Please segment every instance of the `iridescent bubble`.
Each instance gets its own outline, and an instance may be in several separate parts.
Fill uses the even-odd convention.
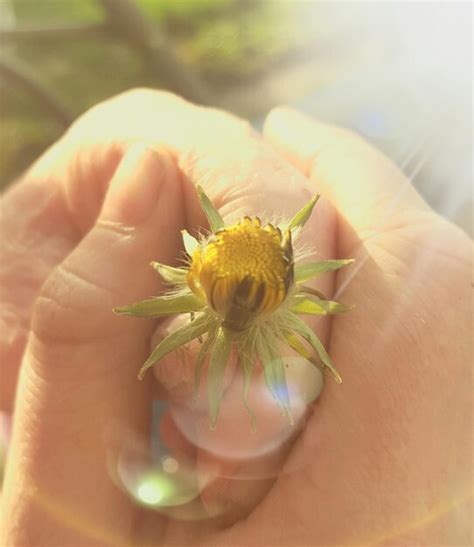
[[[245,471],[247,463],[268,457],[280,450],[290,438],[298,433],[305,419],[309,406],[320,394],[323,383],[322,372],[308,363],[300,357],[290,356],[285,358],[286,379],[290,399],[293,423],[281,409],[265,383],[263,374],[255,375],[252,379],[248,394],[248,404],[255,416],[256,428],[252,429],[251,420],[243,402],[243,377],[238,369],[222,399],[216,430],[212,431],[209,426],[209,417],[206,397],[201,394],[196,406],[186,405],[173,405],[170,410],[173,419],[180,432],[191,444],[218,459],[229,460],[238,464],[241,478],[261,478],[265,476],[274,476],[275,470],[270,468],[267,475],[264,466],[258,465],[258,470]]]
[[[114,425],[109,428],[106,437],[108,448],[108,466],[111,477],[116,484],[127,493],[139,504],[156,511],[167,514],[172,513],[175,518],[196,519],[209,518],[210,512],[200,504],[200,495],[203,489],[216,477],[211,468],[198,470],[194,461],[173,456],[162,443],[158,436],[158,429],[154,430],[152,443],[122,427]]]

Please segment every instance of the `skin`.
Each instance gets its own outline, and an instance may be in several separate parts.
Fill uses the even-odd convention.
[[[2,496],[0,530],[3,545],[361,545],[468,545],[472,539],[470,521],[472,484],[470,443],[472,410],[469,308],[472,243],[462,231],[435,215],[392,163],[353,133],[314,122],[291,110],[277,109],[268,116],[262,138],[244,122],[224,112],[196,107],[170,94],[138,89],[107,101],[85,113],[3,198],[1,212],[1,321],[2,408],[14,412],[13,433]],[[162,334],[166,323],[113,316],[110,309],[163,291],[158,275],[145,266],[152,260],[175,264],[181,251],[180,229],[194,230],[206,224],[196,198],[194,184],[202,184],[228,223],[264,210],[291,216],[317,191],[323,194],[302,241],[318,250],[318,258],[356,258],[356,265],[320,280],[314,287],[357,307],[350,314],[310,323],[324,342],[344,379],[340,386],[329,379],[317,402],[302,410],[290,438],[259,458],[223,459],[221,447],[233,448],[231,442],[254,449],[285,428],[273,406],[258,405],[259,375],[253,383],[251,397],[258,414],[258,436],[252,436],[239,394],[234,394],[236,368],[230,364],[226,395],[216,431],[209,431],[205,406],[189,411],[190,359],[169,358],[139,383],[135,376],[149,351],[151,340]],[[170,401],[170,411],[162,421],[162,434],[175,453],[193,462],[196,471],[212,464],[213,478],[189,512],[219,507],[216,517],[191,521],[139,508],[114,484],[107,469],[104,433],[113,422],[139,437],[148,435],[151,399],[158,393]],[[181,435],[173,418],[173,409],[183,409],[199,433],[192,443]],[[302,384],[319,382],[313,369],[305,370]]]

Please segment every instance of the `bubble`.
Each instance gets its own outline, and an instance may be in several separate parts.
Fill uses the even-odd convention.
[[[278,404],[266,383],[263,374],[253,377],[248,392],[248,404],[255,417],[255,429],[252,428],[252,421],[243,402],[243,376],[237,370],[222,399],[216,428],[213,432],[209,426],[209,415],[206,394],[201,395],[196,406],[179,404],[170,406],[170,413],[177,428],[190,444],[204,451],[217,460],[232,460],[240,470],[239,478],[263,478],[276,475],[276,469],[266,470],[264,465],[258,465],[259,461],[270,456],[286,446],[289,440],[300,432],[306,418],[310,404],[319,396],[323,385],[323,377],[321,371],[299,357],[290,356],[285,358],[286,381],[290,400],[292,421],[287,414]],[[273,386],[273,390],[282,398],[285,392],[284,386]],[[230,478],[236,478],[234,473]]]
[[[189,520],[208,518],[215,515],[218,508],[213,508],[213,514],[200,503],[200,493],[215,478],[216,474],[211,467],[197,469],[195,461],[173,455],[161,441],[158,434],[159,429],[154,429],[151,441],[114,423],[107,431],[106,438],[109,474],[116,485],[134,499],[137,504],[165,514],[173,514],[174,517]]]

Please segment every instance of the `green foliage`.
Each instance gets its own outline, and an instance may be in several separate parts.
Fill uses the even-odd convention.
[[[102,9],[99,3],[95,0],[12,0],[12,4],[16,15],[22,22],[28,23],[52,25],[58,23],[99,22],[102,18]]]
[[[233,89],[235,85],[259,77],[301,43],[301,36],[288,17],[290,2],[242,2],[235,0],[134,0],[155,29],[157,37],[169,39],[179,58],[200,73],[216,93]],[[102,36],[44,38],[3,44],[5,54],[12,54],[30,67],[40,80],[58,96],[74,117],[107,97],[136,86],[169,87],[169,82],[163,80],[160,71],[151,70],[142,53],[132,48],[122,34],[112,39]],[[19,85],[2,81],[2,111],[0,115],[0,187],[20,174],[63,130],[60,124],[43,112],[35,99]],[[104,20],[103,8],[98,0],[11,0],[18,26],[49,26],[99,23]]]
[[[137,4],[142,8],[144,12],[153,19],[160,21],[170,18],[194,18],[202,16],[207,16],[219,13],[228,8],[235,3],[235,0],[180,0],[168,1],[146,0],[136,0]]]

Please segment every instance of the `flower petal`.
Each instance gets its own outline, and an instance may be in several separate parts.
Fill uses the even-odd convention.
[[[197,187],[198,197],[202,208],[208,220],[211,231],[215,233],[216,232],[224,228],[224,222],[220,214],[214,206],[211,201],[205,193],[202,187],[198,185]]]
[[[151,262],[151,266],[161,275],[165,282],[172,284],[179,284],[186,283],[186,277],[188,272],[188,268],[178,268],[166,265],[156,262]]]
[[[186,344],[204,334],[211,329],[213,324],[215,323],[215,319],[206,314],[203,314],[187,324],[169,335],[161,341],[148,358],[142,367],[139,373],[139,378],[142,379],[147,369],[149,368],[173,351],[181,346]]]
[[[315,205],[320,197],[320,194],[316,194],[303,208],[296,213],[290,222],[288,229],[291,230],[302,227],[305,225],[311,214]]]
[[[286,331],[289,326],[292,330],[306,339],[317,353],[323,364],[326,367],[331,371],[334,376],[337,383],[341,383],[342,380],[340,375],[334,366],[329,356],[320,340],[307,324],[304,321],[294,314],[289,313],[285,315],[285,323]]]
[[[295,282],[300,283],[311,279],[319,275],[327,272],[336,270],[355,261],[352,259],[342,259],[340,260],[331,260],[314,262],[299,264],[295,264]]]
[[[196,312],[202,310],[205,305],[193,294],[185,294],[183,295],[172,295],[152,298],[131,304],[127,306],[119,307],[113,309],[114,313],[139,317],[157,317],[170,314]]]
[[[211,360],[207,378],[208,396],[210,411],[210,416],[211,430],[215,429],[219,411],[220,404],[222,396],[224,371],[226,366],[233,342],[233,336],[227,329],[220,328],[215,341],[211,356]]]

